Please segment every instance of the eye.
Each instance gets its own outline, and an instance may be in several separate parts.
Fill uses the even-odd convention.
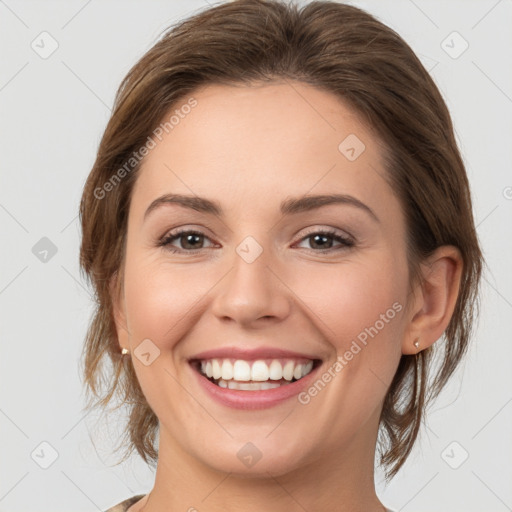
[[[199,246],[205,239],[209,239],[202,232],[194,230],[178,230],[165,235],[158,244],[159,246],[163,246],[172,252],[195,252],[204,248]],[[172,247],[171,245],[175,240],[179,240],[183,244],[181,248]]]
[[[182,229],[170,233],[166,235],[158,242],[158,246],[161,246],[172,252],[183,252],[194,253],[206,247],[200,247],[204,240],[210,240],[204,233],[196,230],[186,230]],[[318,252],[322,253],[335,251],[353,247],[356,243],[350,238],[340,234],[335,230],[331,229],[324,229],[326,230],[314,231],[301,238],[301,241],[311,239],[313,247],[307,249],[313,252]],[[176,241],[180,241],[181,247],[177,248],[172,245]],[[332,248],[333,241],[338,242],[341,246]]]
[[[354,240],[346,236],[339,234],[336,230],[330,229],[325,229],[327,230],[316,231],[309,233],[300,240],[305,240],[312,239],[313,248],[309,250],[315,252],[330,252],[340,250],[354,246],[355,244]],[[332,241],[338,242],[342,245],[334,249],[332,246]],[[316,246],[320,248],[319,250],[314,250]]]

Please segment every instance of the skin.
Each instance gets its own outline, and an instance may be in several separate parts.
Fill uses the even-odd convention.
[[[212,84],[193,93],[198,103],[147,155],[134,189],[129,212],[125,266],[121,272],[123,286],[119,297],[113,293],[119,346],[129,348],[139,383],[160,424],[159,458],[153,490],[128,510],[135,512],[185,511],[193,507],[201,512],[335,510],[339,512],[375,512],[385,510],[374,489],[374,456],[381,408],[402,354],[412,354],[433,344],[447,327],[456,301],[462,264],[459,252],[453,246],[440,247],[422,268],[425,280],[410,293],[405,244],[405,219],[398,199],[384,178],[383,148],[376,134],[363,124],[357,114],[335,96],[299,82],[275,82],[267,85],[230,87]],[[315,355],[323,360],[319,376],[332,366],[365,328],[374,325],[397,301],[403,307],[306,406],[293,398],[271,408],[254,411],[233,409],[212,401],[199,385],[187,360],[201,351],[228,346],[255,347],[266,345]],[[364,210],[348,204],[332,204],[312,211],[284,216],[278,211],[281,201],[291,197],[331,193],[350,194],[366,204],[378,218],[378,222]],[[144,212],[155,198],[170,193],[197,195],[218,201],[224,210],[224,218],[169,204],[156,209],[144,220]],[[180,254],[158,245],[158,240],[175,228],[197,229],[206,235],[187,245],[187,237],[176,238],[171,244]],[[350,134],[355,134],[367,147],[355,161],[349,161],[337,147]],[[261,255],[249,265],[234,249],[249,235],[264,249]],[[320,246],[311,235],[329,227],[356,240],[354,246],[348,248],[330,237]],[[147,367],[132,352],[148,337],[161,354]],[[259,449],[263,457],[250,468],[241,463],[236,453],[249,441]],[[412,343],[419,337],[421,345],[417,350]]]

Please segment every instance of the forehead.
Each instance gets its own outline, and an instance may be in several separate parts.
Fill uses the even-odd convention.
[[[133,199],[136,208],[146,205],[159,195],[171,192],[213,197],[228,205],[233,204],[270,205],[271,198],[336,192],[356,195],[362,200],[378,202],[384,199],[383,195],[393,193],[383,178],[382,153],[383,148],[378,138],[362,121],[355,111],[333,94],[299,82],[284,82],[261,85],[243,86],[209,85],[196,91],[176,104],[164,118],[164,122],[174,114],[173,123],[163,130],[160,139],[153,137],[156,145],[145,158],[135,187]],[[185,108],[191,96],[195,101],[195,106]]]

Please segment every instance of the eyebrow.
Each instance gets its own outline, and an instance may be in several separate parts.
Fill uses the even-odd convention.
[[[327,194],[323,195],[306,195],[301,197],[285,199],[280,206],[280,211],[282,215],[288,215],[301,213],[313,210],[326,205],[335,204],[344,204],[353,206],[361,209],[371,216],[375,221],[380,222],[379,218],[371,208],[355,197],[347,194]],[[164,205],[171,204],[177,204],[183,207],[205,213],[223,217],[223,210],[219,203],[215,201],[197,196],[174,194],[165,194],[152,202],[147,209],[144,215],[144,221],[151,212]]]

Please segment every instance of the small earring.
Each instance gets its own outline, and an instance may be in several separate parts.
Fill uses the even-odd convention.
[[[123,348],[121,352],[123,356],[124,355],[129,353],[129,351],[127,348]]]
[[[413,343],[416,348],[419,348],[420,344],[419,339],[418,337],[414,342],[415,343]]]

